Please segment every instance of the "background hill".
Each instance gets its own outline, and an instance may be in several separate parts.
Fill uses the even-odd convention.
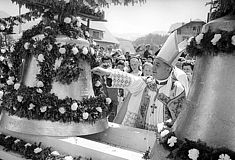
[[[151,33],[147,35],[136,39],[137,40],[133,41],[133,45],[136,47],[144,45],[143,46],[146,44],[150,44],[151,46],[151,50],[152,48],[153,52],[156,52],[158,49],[160,45],[164,44],[164,43],[166,40],[168,36],[169,35],[163,34],[157,34]]]

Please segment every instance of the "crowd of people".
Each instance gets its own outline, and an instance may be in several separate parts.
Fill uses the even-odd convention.
[[[158,57],[159,49],[157,52],[153,53],[149,44],[146,44],[144,49],[140,49],[140,47],[136,47],[136,53],[123,52],[121,49],[114,49],[110,47],[105,48],[101,47],[97,49],[97,57],[100,63],[100,68],[107,69],[112,71],[117,70],[127,73],[136,77],[142,77],[139,79],[154,79],[153,71],[155,58]],[[135,125],[131,124],[130,116],[135,116],[137,115],[129,115],[125,117],[128,113],[127,112],[128,108],[130,108],[130,105],[138,105],[133,101],[129,98],[134,94],[128,87],[118,86],[115,87],[107,87],[108,92],[108,96],[112,99],[113,105],[114,106],[111,114],[109,117],[109,121],[122,124],[129,126],[148,129],[152,130],[156,130],[156,125],[152,125],[164,120],[162,119],[160,120],[158,116],[158,120],[154,119],[153,122],[149,122],[152,120],[145,121],[145,124],[141,124],[136,125],[136,121],[135,117]],[[193,69],[195,60],[187,55],[188,54],[183,53],[180,57],[177,62],[173,68],[174,71],[176,68],[186,75],[187,75],[187,82],[181,82],[186,94],[188,93],[189,87],[192,80]],[[149,94],[155,94],[155,90],[154,92],[149,92],[145,94],[145,98],[149,98]],[[149,119],[151,115],[145,115],[145,117]],[[125,111],[122,111],[123,106],[126,106]],[[143,99],[142,94],[138,99]],[[172,77],[172,81],[174,81],[175,76]],[[173,118],[171,115],[167,118]],[[145,85],[141,86],[137,86],[140,88]],[[153,101],[151,98],[148,100]],[[142,105],[143,105],[143,101],[141,100]],[[142,110],[148,110],[147,108]],[[129,114],[132,114],[131,111]],[[176,94],[176,92],[172,94]],[[154,101],[156,101],[156,97]]]

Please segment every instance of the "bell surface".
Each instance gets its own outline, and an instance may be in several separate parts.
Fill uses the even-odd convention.
[[[101,132],[105,130],[109,127],[107,118],[98,119],[92,122],[82,121],[78,123],[72,122],[67,123],[47,121],[45,120],[34,120],[16,116],[15,115],[11,115],[6,111],[1,112],[1,118],[0,125],[5,129],[16,132],[35,135],[60,136],[76,136],[87,135],[96,133]],[[56,95],[59,99],[63,99],[67,97],[78,100],[82,101],[83,97],[84,98],[94,97],[94,93],[92,83],[91,71],[91,67],[88,62],[83,60],[79,60],[79,66],[82,70],[80,71],[79,78],[75,81],[69,84],[63,84],[53,78],[52,84],[52,88],[50,92]],[[25,85],[29,87],[35,87],[38,81],[37,78],[37,74],[39,74],[41,69],[38,63],[36,56],[28,54],[22,62],[22,66],[20,79],[20,83]],[[78,39],[74,41],[71,39],[61,36],[57,38],[57,42],[65,42],[74,43],[78,45],[84,44],[87,48],[86,43],[89,45],[89,43],[84,41],[79,41]],[[37,39],[43,38],[42,36],[38,36]]]
[[[68,85],[67,84],[63,84],[59,82],[56,81],[52,82],[52,86],[51,93],[55,93],[56,97],[57,95],[59,99],[63,99],[67,97],[67,96],[74,99],[78,100],[82,100],[84,98],[90,97],[90,96],[94,97],[94,93],[92,84],[91,69],[90,64],[89,66],[88,62],[80,60],[80,67],[82,70],[79,75],[79,77],[77,81],[75,81]]]
[[[203,56],[197,59],[195,67],[193,81],[185,104],[185,109],[180,115],[177,121],[176,127],[175,131],[177,136],[181,138],[187,138],[191,140],[197,141],[199,139],[205,142],[209,145],[215,147],[221,147],[223,146],[235,151],[235,115],[234,117],[235,109],[235,56],[220,53],[218,56]]]

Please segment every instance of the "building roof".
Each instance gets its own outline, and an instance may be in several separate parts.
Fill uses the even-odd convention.
[[[104,27],[104,23],[106,22],[104,22],[90,21],[90,28],[95,30],[104,31],[105,31]]]
[[[103,38],[100,40],[94,39],[95,41],[100,42],[106,42],[110,43],[119,44],[119,42],[106,27],[105,28],[104,22],[91,21],[90,24],[90,28],[96,30],[102,31],[104,32],[103,34]]]
[[[176,23],[171,25],[169,31],[167,32],[171,33],[178,29],[182,28],[182,27],[191,23],[201,23],[205,24],[205,22],[199,19],[194,19],[196,20],[191,20],[190,22],[186,23],[182,22],[180,23]]]
[[[182,23],[175,23],[171,25],[169,31],[167,32],[171,33],[177,29],[184,25],[184,22],[180,22]]]

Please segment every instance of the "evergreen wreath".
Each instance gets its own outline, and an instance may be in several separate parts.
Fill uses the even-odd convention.
[[[61,154],[57,151],[52,151],[51,147],[49,147],[43,148],[41,143],[37,144],[37,143],[32,144],[20,139],[7,135],[0,133],[0,145],[3,146],[5,151],[11,151],[20,155],[27,159],[36,160],[92,160],[91,158],[87,158],[79,156],[80,157],[73,157],[69,155],[65,155]]]
[[[197,142],[186,139],[180,140],[182,139],[178,139],[172,129],[173,122],[170,120],[158,124],[158,130],[157,137],[159,137],[159,142],[164,148],[165,149],[169,151],[170,153],[167,157],[167,158],[175,160],[183,159],[186,160],[231,160],[235,159],[235,152],[223,147],[219,148],[214,148],[209,146],[205,143],[200,140],[197,141]]]
[[[91,97],[83,99],[82,101],[74,100],[70,98],[60,99],[54,94],[50,93],[53,81],[57,81],[63,84],[69,84],[78,80],[81,68],[79,68],[81,60],[91,64],[91,67],[95,67],[99,64],[96,60],[96,56],[92,47],[77,46],[71,43],[57,43],[56,39],[58,35],[63,35],[71,39],[71,40],[80,38],[88,40],[91,44],[92,41],[85,27],[80,24],[78,19],[72,16],[67,16],[63,14],[56,16],[52,10],[45,10],[42,21],[37,25],[23,33],[22,37],[6,54],[6,56],[12,64],[4,87],[0,92],[0,98],[2,98],[2,106],[4,110],[8,111],[10,115],[15,115],[23,118],[39,120],[46,120],[64,122],[83,122],[85,121],[93,123],[95,120],[108,117],[112,104],[110,98],[106,98],[102,91],[102,86],[94,85],[99,81],[99,77],[94,76],[95,83],[93,82],[96,97]],[[36,75],[37,83],[34,87],[28,87],[21,83],[22,77],[22,69],[25,64],[21,62],[28,62],[33,56],[38,63],[40,70],[38,74]]]
[[[214,0],[210,2],[207,4],[211,4],[212,6],[212,12],[210,18],[210,20],[213,20],[224,16],[231,15],[235,15],[235,0]]]
[[[210,55],[215,56],[222,53],[225,54],[234,54],[235,48],[235,31],[228,32],[226,31],[219,30],[215,32],[213,32],[210,30],[209,30],[205,33],[201,33],[198,35],[190,39],[186,48],[186,50],[189,54],[191,56],[195,56]]]

